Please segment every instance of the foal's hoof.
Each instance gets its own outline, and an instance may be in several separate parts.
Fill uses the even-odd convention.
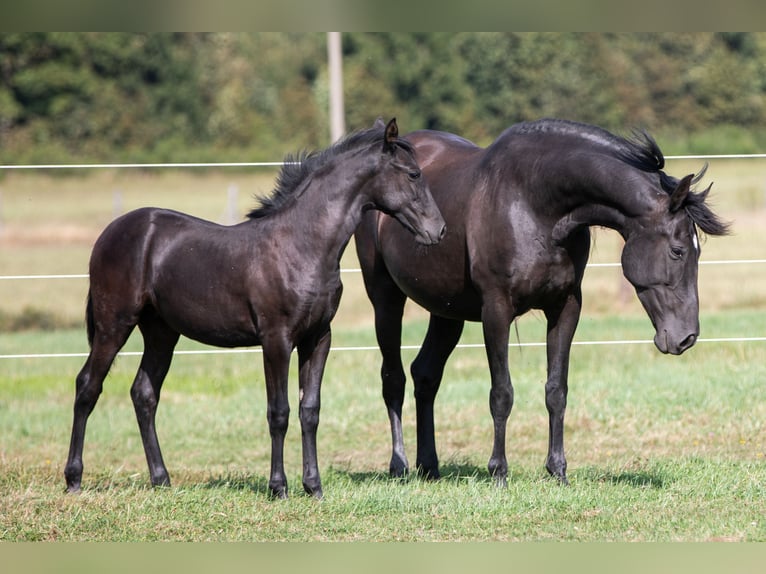
[[[565,486],[569,486],[569,482],[566,475],[566,467],[560,470],[551,470],[550,465],[546,465],[546,469],[551,477],[557,480],[558,483]]]
[[[392,478],[405,478],[409,473],[409,466],[407,460],[399,456],[394,455],[391,460],[389,467],[389,473]]]
[[[311,483],[303,482],[303,486],[305,493],[319,500],[323,499],[323,492],[322,487],[320,482],[316,481]]]
[[[81,488],[79,484],[75,485],[68,485],[65,492],[68,494],[80,494],[81,492]]]
[[[168,476],[163,476],[165,477],[153,478],[151,480],[151,484],[153,488],[169,488],[171,485],[170,480]]]
[[[271,499],[280,499],[284,500],[288,499],[288,494],[286,485],[282,486],[276,486],[278,487],[271,486],[269,487]]]

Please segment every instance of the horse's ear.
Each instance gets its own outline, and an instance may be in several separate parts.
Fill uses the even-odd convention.
[[[384,129],[386,124],[385,123],[382,117],[378,117],[375,121],[373,125],[374,130],[375,129]]]
[[[391,152],[394,150],[396,142],[398,138],[398,126],[396,122],[396,118],[392,118],[385,127],[384,151]]]
[[[672,193],[670,197],[670,212],[676,212],[683,206],[689,194],[691,182],[694,177],[694,173],[684,177],[679,183],[676,188]]]

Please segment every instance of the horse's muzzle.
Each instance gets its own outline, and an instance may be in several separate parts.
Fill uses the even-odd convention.
[[[690,348],[696,343],[698,335],[697,333],[691,333],[679,342],[672,341],[668,334],[667,330],[663,330],[655,335],[654,342],[656,346],[661,352],[665,354],[680,355]]]

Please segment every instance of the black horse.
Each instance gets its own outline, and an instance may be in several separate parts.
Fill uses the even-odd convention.
[[[490,409],[494,424],[494,444],[488,468],[499,483],[505,484],[507,473],[505,446],[506,423],[513,405],[513,390],[508,369],[509,328],[514,318],[532,309],[541,309],[547,318],[547,362],[546,405],[549,412],[549,446],[545,468],[562,482],[567,483],[563,436],[570,348],[581,311],[581,285],[590,247],[589,225],[605,226],[617,230],[625,239],[621,265],[656,329],[655,344],[662,353],[681,354],[695,343],[699,333],[697,278],[700,250],[697,228],[710,235],[725,235],[727,228],[705,203],[708,190],[697,194],[689,188],[704,172],[677,179],[663,172],[664,158],[655,141],[645,132],[626,140],[594,126],[550,119],[511,126],[485,149],[455,135],[421,130],[407,136],[447,224],[448,233],[440,244],[423,252],[386,215],[366,215],[355,237],[367,292],[374,306],[376,331],[382,357],[383,395],[390,419],[393,447],[390,472],[397,476],[410,470],[403,446],[401,418],[405,379],[400,353],[402,312],[408,296],[431,313],[425,341],[412,365],[417,421],[417,468],[428,477],[439,477],[434,435],[433,405],[446,361],[458,341],[465,321],[481,321],[491,378]]]
[[[303,447],[303,485],[306,492],[321,498],[322,492],[316,454],[316,434],[319,418],[321,381],[331,341],[330,324],[341,298],[339,260],[365,210],[376,207],[400,221],[421,245],[437,244],[444,232],[444,221],[434,202],[409,144],[399,138],[395,119],[386,126],[380,121],[371,129],[354,134],[322,152],[288,159],[279,176],[276,192],[240,224],[227,227],[169,210],[149,208],[133,211],[110,223],[95,244],[90,261],[90,288],[87,301],[87,328],[91,352],[76,380],[73,428],[65,475],[69,492],[81,489],[82,454],[86,422],[97,401],[110,365],[136,325],[142,333],[145,349],[131,392],[153,485],[169,485],[169,476],[163,461],[155,429],[155,412],[179,335],[222,347],[262,345],[268,405],[267,416],[272,443],[269,489],[277,497],[288,496],[283,463],[283,444],[288,425],[289,405],[287,394],[290,355],[296,347],[299,358],[300,412]]]

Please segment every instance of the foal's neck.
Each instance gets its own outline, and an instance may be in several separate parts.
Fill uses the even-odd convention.
[[[277,215],[283,225],[289,226],[291,235],[295,238],[294,247],[307,256],[302,258],[308,265],[315,264],[328,270],[336,270],[339,266],[340,259],[351,237],[361,221],[363,207],[367,200],[363,189],[368,181],[374,176],[374,167],[371,161],[368,167],[348,173],[348,168],[344,163],[344,156],[333,159],[331,164],[321,168],[321,174],[310,176],[301,195],[289,208]]]

